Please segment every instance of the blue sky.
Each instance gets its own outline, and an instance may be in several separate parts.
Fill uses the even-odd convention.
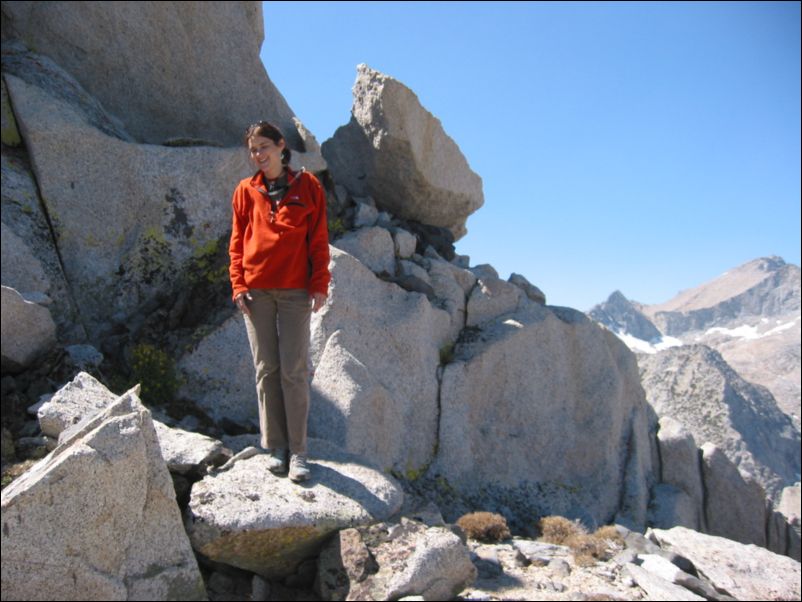
[[[790,263],[800,264],[800,4],[796,2],[669,3],[381,2],[264,2],[265,38],[261,56],[269,75],[294,111],[321,143],[349,120],[357,64],[364,63],[407,84],[444,126],[483,181],[485,205],[467,220],[468,235],[456,243],[457,252],[471,256],[471,265],[491,263],[505,279],[512,272],[521,273],[545,292],[548,303],[586,310],[619,288],[630,299],[656,304],[759,256],[778,255]]]

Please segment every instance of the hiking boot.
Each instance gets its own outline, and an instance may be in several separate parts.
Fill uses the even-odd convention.
[[[304,455],[296,454],[292,454],[290,462],[289,477],[292,481],[297,482],[305,481],[309,479],[311,474],[307,464],[306,458]]]
[[[287,449],[282,448],[267,449],[268,459],[267,466],[270,471],[275,474],[284,474],[287,470]]]

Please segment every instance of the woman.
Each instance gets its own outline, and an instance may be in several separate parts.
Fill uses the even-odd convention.
[[[296,173],[289,168],[290,151],[280,130],[270,123],[262,121],[247,128],[245,139],[251,160],[258,169],[255,175],[240,182],[232,196],[233,216],[230,244],[230,274],[234,301],[243,313],[255,366],[261,437],[261,445],[269,453],[269,469],[275,473],[287,473],[289,456],[289,477],[296,482],[309,479],[310,473],[306,460],[306,438],[309,403],[308,356],[311,311],[318,311],[326,302],[330,277],[325,194],[317,177],[302,170]]]

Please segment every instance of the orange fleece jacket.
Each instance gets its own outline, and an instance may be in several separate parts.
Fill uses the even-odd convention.
[[[253,288],[305,288],[311,293],[327,294],[330,280],[328,237],[325,194],[319,180],[312,174],[304,171],[296,172],[288,170],[288,189],[284,197],[273,207],[270,200],[262,172],[241,181],[235,190],[232,201],[233,217],[229,251],[230,257],[230,277],[233,291],[232,298]]]

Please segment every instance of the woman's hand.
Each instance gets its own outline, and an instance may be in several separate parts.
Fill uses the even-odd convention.
[[[325,304],[327,299],[327,295],[322,293],[313,293],[312,297],[313,301],[312,312],[318,312]]]
[[[243,292],[245,293],[240,293],[236,296],[235,301],[238,308],[245,314],[251,318],[251,314],[248,305],[249,302],[253,301],[253,299],[249,292]]]

